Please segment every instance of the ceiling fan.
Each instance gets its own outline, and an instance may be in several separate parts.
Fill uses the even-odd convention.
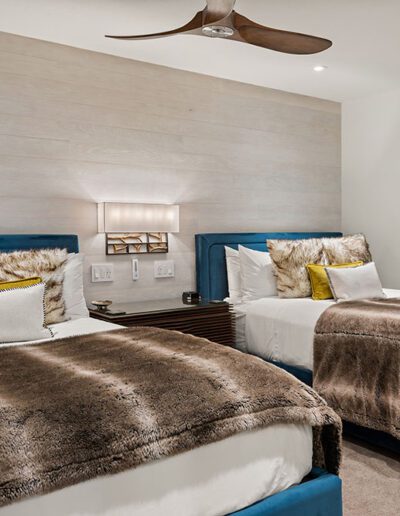
[[[176,29],[152,34],[124,36],[112,35],[105,35],[109,38],[128,40],[142,40],[160,38],[180,34],[190,34],[229,39],[254,45],[276,51],[292,54],[314,54],[328,49],[332,44],[331,40],[313,36],[271,28],[255,23],[233,10],[236,0],[206,0],[207,5],[203,11],[199,11],[186,25]]]

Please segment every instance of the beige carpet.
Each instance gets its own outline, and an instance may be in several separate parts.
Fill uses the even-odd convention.
[[[394,455],[384,454],[353,441],[345,440],[344,445],[344,453],[341,474],[343,485],[344,516],[400,516],[400,458],[396,459]]]

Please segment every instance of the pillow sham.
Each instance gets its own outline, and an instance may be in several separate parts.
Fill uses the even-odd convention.
[[[321,239],[310,238],[312,239],[286,240],[267,240],[267,245],[273,264],[273,269],[277,282],[277,289],[279,297],[284,298],[301,298],[311,296],[311,285],[306,266],[308,264],[327,264],[325,258]]]
[[[349,235],[337,238],[323,238],[322,241],[323,249],[327,264],[340,264],[361,261],[364,263],[372,262],[372,258],[369,250],[369,246],[364,235],[362,234],[356,234],[352,235]]]
[[[265,297],[276,296],[277,294],[276,280],[274,276],[272,262],[269,253],[250,249],[240,245],[239,246],[240,270],[242,294],[242,301],[245,302]]]
[[[40,283],[30,286],[0,291],[0,343],[7,343],[48,339],[53,337],[51,330],[45,326],[45,311],[44,307],[45,287],[45,283]]]
[[[326,267],[326,272],[329,280],[330,286],[336,301],[341,301],[374,298],[385,298],[386,296],[383,291],[381,282],[374,261],[367,264],[353,268],[336,268]]]
[[[18,251],[10,253],[0,253],[0,281],[11,281],[29,278],[34,276],[41,277],[46,286],[45,299],[45,311],[47,324],[54,324],[65,320],[65,306],[62,294],[64,274],[63,267],[67,259],[68,254],[66,250],[58,249],[48,249],[46,250]]]
[[[320,300],[332,299],[334,297],[329,284],[329,281],[326,270],[326,265],[318,264],[308,264],[307,268],[310,280],[312,292],[312,299],[317,301]],[[357,262],[344,264],[334,265],[330,265],[329,268],[333,268],[356,267],[364,264],[361,260]]]
[[[65,305],[65,318],[73,320],[76,319],[89,317],[89,313],[84,296],[83,289],[83,262],[84,258],[83,254],[69,253],[64,269],[63,297]]]
[[[225,245],[225,252],[227,272],[228,286],[229,297],[229,301],[234,304],[240,303],[242,299],[242,290],[241,283],[240,264],[239,251],[229,247]]]
[[[9,281],[4,282],[0,282],[0,291],[3,290],[8,290],[18,288],[23,288],[25,287],[34,285],[42,282],[41,278],[37,277],[33,277],[35,278],[29,278],[21,280]]]

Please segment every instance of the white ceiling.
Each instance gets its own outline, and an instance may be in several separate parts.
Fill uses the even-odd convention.
[[[240,81],[338,101],[364,96],[378,91],[400,87],[400,0],[237,0],[236,10],[254,21],[274,27],[312,34],[333,39],[334,45],[327,52],[311,56],[292,56],[226,40],[184,35],[150,41],[120,41],[103,38],[104,33],[125,34],[153,32],[175,28],[185,23],[206,6],[203,0],[0,0],[0,30],[78,47]],[[317,64],[327,65],[328,69],[322,73],[313,72],[313,66]]]

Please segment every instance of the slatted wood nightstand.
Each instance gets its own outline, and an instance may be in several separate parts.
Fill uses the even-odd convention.
[[[186,305],[179,299],[169,299],[165,300],[114,304],[110,308],[111,312],[104,312],[96,309],[90,309],[90,317],[126,326],[150,326],[179,331],[208,339],[219,344],[232,346],[235,341],[235,327],[233,311],[228,303],[214,303],[202,302],[197,305]],[[119,312],[114,315],[112,312]]]

